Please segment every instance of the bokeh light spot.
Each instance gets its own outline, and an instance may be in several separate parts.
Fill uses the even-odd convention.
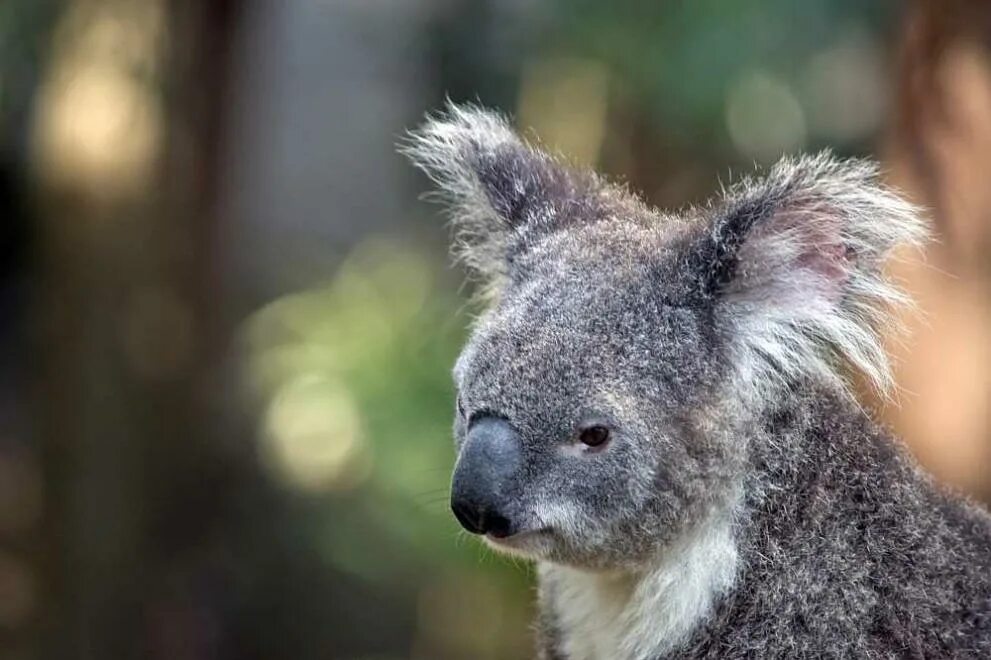
[[[164,23],[160,2],[153,0],[148,2],[107,4],[73,3],[59,25],[49,73],[38,93],[38,108],[32,135],[34,164],[41,178],[52,186],[84,189],[97,199],[116,199],[144,192],[150,183],[163,140],[163,122],[162,109],[151,85],[138,74],[152,74],[157,59]]]
[[[791,89],[786,83],[763,71],[754,71],[742,76],[731,89],[727,98],[726,123],[731,140],[740,153],[763,163],[771,162],[783,154],[797,150],[804,145],[806,134],[805,117],[801,106]]]
[[[519,126],[526,130],[532,130],[549,149],[565,154],[574,162],[590,166],[596,164],[605,134],[608,105],[609,80],[606,68],[594,60],[570,58],[549,58],[531,63],[524,71],[519,106]]]
[[[0,554],[0,625],[9,629],[24,625],[35,612],[38,598],[36,578],[25,563],[8,554]]]
[[[190,306],[172,289],[159,286],[150,286],[137,289],[128,302],[122,321],[122,344],[129,363],[136,373],[149,380],[164,379],[181,372],[191,357],[195,337],[194,316]]]
[[[313,373],[300,375],[288,381],[276,392],[269,405],[265,420],[265,459],[275,475],[289,485],[303,491],[347,490],[360,484],[370,473],[370,452],[363,439],[359,411],[350,393],[340,381]]]
[[[815,56],[809,64],[803,78],[806,82],[803,98],[808,115],[810,132],[834,141],[849,142],[867,137],[879,128],[885,111],[888,93],[878,45],[863,35],[854,33],[836,45]]]

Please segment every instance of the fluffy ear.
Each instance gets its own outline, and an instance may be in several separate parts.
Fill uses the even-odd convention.
[[[852,363],[879,391],[887,391],[893,382],[879,332],[892,306],[909,301],[883,274],[884,261],[899,243],[918,244],[926,233],[915,208],[877,181],[877,165],[863,161],[839,161],[824,153],[817,156],[783,160],[773,167],[764,181],[745,181],[728,191],[705,235],[694,248],[694,267],[702,294],[713,301],[719,314],[729,321],[744,378],[754,385],[811,377],[844,383],[840,362]]]
[[[411,133],[400,149],[438,186],[439,196],[448,206],[455,233],[454,254],[495,289],[512,273],[513,262],[540,238],[571,223],[594,219],[602,215],[596,192],[602,186],[595,174],[571,170],[547,154],[523,142],[501,116],[472,107],[451,105],[442,115],[428,118],[423,126]]]

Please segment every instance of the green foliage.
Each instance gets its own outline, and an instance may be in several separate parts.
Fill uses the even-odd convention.
[[[622,0],[606,3],[595,0],[553,0],[553,19],[548,21],[552,47],[564,52],[579,53],[607,64],[629,92],[635,90],[670,133],[701,146],[718,146],[712,139],[722,133],[724,100],[727,89],[749,70],[765,70],[797,83],[805,63],[816,53],[832,45],[847,29],[860,28],[875,34],[891,18],[894,2],[863,3],[856,0],[811,0],[799,3],[782,0],[731,2],[712,0],[642,2],[638,0]]]
[[[305,540],[333,571],[343,572],[385,591],[454,603],[475,598],[480,590],[493,602],[485,605],[507,613],[506,617],[471,623],[479,632],[464,639],[443,637],[429,641],[438,652],[475,655],[486,640],[486,625],[500,641],[486,652],[525,644],[528,576],[465,538],[448,510],[448,486],[453,459],[450,425],[453,395],[449,371],[464,336],[461,302],[453,292],[438,285],[435,266],[444,260],[396,243],[374,239],[357,248],[327,285],[280,299],[254,314],[246,331],[251,379],[266,411],[261,456],[274,478],[305,501],[301,509]],[[454,605],[422,608],[418,614],[421,631],[447,629],[435,617],[467,616],[470,610]]]

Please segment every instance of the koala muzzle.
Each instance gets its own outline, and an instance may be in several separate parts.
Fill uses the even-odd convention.
[[[513,535],[518,531],[517,525],[508,512],[510,501],[508,494],[518,475],[523,462],[520,438],[505,419],[487,416],[474,423],[460,452],[453,476],[451,502],[452,511],[462,526],[469,532],[503,538]]]

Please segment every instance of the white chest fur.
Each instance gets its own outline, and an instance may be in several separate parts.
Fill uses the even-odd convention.
[[[553,595],[547,605],[553,607],[563,653],[570,660],[648,660],[668,652],[684,641],[710,614],[716,598],[732,586],[737,569],[737,553],[730,520],[723,519],[705,524],[666,552],[651,566],[637,572],[592,572],[544,563],[539,568],[540,578]]]

